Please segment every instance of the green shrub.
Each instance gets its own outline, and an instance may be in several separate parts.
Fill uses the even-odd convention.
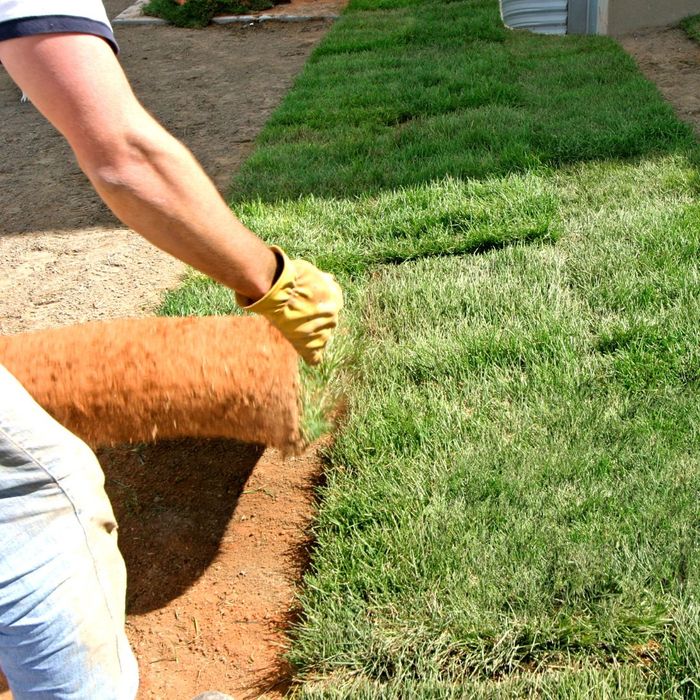
[[[243,14],[268,9],[279,3],[281,0],[189,0],[182,5],[178,4],[175,0],[151,0],[143,9],[145,14],[165,19],[177,26],[188,27],[202,27],[207,25],[216,14]]]
[[[700,44],[700,14],[688,17],[681,21],[680,26],[690,38]]]

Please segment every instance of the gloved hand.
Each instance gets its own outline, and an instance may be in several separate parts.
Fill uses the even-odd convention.
[[[262,315],[284,335],[308,364],[315,365],[321,361],[324,350],[337,323],[339,312],[343,306],[342,292],[332,275],[322,272],[305,260],[290,260],[279,247],[272,246],[271,250],[276,254],[281,270],[271,289],[257,302],[251,303],[250,299],[236,294],[237,303],[245,310]]]

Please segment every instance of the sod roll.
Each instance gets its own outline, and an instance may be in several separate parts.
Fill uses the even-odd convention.
[[[207,317],[203,318],[148,318],[94,322],[61,328],[0,337],[0,362],[16,377],[47,412],[90,445],[98,446],[186,437],[230,438],[273,446],[292,453],[300,446],[297,355],[289,343],[263,319],[252,317]]]

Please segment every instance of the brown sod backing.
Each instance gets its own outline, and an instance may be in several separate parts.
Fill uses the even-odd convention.
[[[98,322],[0,337],[0,361],[50,414],[93,447],[182,437],[229,438],[276,447],[288,453],[300,448],[297,355],[289,343],[262,318],[208,317],[204,318],[144,318]]]

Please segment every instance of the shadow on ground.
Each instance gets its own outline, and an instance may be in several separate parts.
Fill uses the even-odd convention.
[[[234,513],[249,476],[263,453],[262,447],[225,440],[180,440],[170,442],[105,449],[97,453],[106,476],[106,487],[120,526],[120,548],[126,563],[128,575],[127,614],[142,614],[162,607],[185,592],[205,571],[217,555],[223,535]]]

